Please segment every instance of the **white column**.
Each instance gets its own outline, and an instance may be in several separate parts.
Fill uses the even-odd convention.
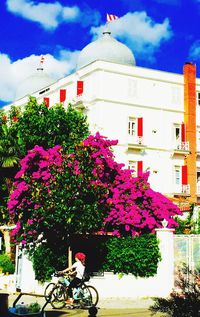
[[[157,273],[157,277],[160,282],[160,291],[159,293],[160,297],[164,297],[168,296],[171,292],[174,286],[174,233],[175,229],[164,228],[160,228],[162,229],[156,229],[156,232],[157,238],[159,242],[159,247],[161,255],[161,262],[159,262]]]

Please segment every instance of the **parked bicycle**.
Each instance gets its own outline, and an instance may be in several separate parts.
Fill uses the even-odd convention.
[[[89,280],[89,278],[83,278],[78,287],[73,289],[73,297],[74,301],[73,305],[68,305],[66,302],[69,296],[68,293],[68,286],[70,283],[70,274],[61,275],[58,271],[53,276],[54,280],[56,277],[58,281],[49,283],[45,289],[44,294],[46,300],[48,300],[53,308],[58,309],[64,308],[66,305],[70,308],[83,308],[87,309],[92,306],[96,306],[98,302],[99,298],[98,292],[95,287],[86,284]]]

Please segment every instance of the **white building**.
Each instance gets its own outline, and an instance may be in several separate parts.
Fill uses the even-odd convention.
[[[188,202],[197,202],[200,197],[200,188],[197,184],[197,179],[200,175],[200,79],[196,79],[196,67],[191,63],[185,63],[183,75],[154,70],[136,66],[133,54],[127,47],[113,38],[109,32],[105,31],[101,37],[88,45],[81,51],[78,62],[76,72],[55,82],[44,73],[43,69],[39,69],[36,75],[30,77],[19,87],[14,105],[20,106],[26,103],[29,95],[35,96],[39,102],[45,101],[47,107],[62,101],[67,106],[69,102],[75,104],[77,108],[81,109],[87,114],[90,127],[92,133],[99,132],[110,139],[118,139],[119,143],[114,149],[117,160],[134,169],[136,174],[140,171],[149,170],[150,174],[149,180],[152,188],[166,195],[176,202],[180,204],[182,209],[188,209]]]

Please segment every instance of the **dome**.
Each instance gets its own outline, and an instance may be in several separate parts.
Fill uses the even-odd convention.
[[[27,95],[30,95],[52,84],[55,82],[55,79],[51,78],[48,74],[43,71],[43,68],[38,68],[36,73],[25,79],[19,86],[16,92],[15,100],[21,99]]]
[[[125,45],[115,39],[110,35],[111,33],[107,31],[104,31],[102,37],[89,44],[81,51],[79,56],[77,65],[77,69],[79,69],[97,60],[105,61],[115,63],[132,66],[135,66],[135,59],[133,54],[129,48]]]

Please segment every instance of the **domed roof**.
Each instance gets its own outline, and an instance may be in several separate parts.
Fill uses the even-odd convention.
[[[109,31],[104,31],[103,36],[99,38],[93,42],[89,44],[81,51],[79,56],[77,65],[77,69],[79,69],[97,60],[105,61],[115,63],[127,65],[131,66],[135,66],[135,59],[133,54],[129,48],[125,45],[115,39],[111,36]]]
[[[30,95],[52,84],[55,82],[55,79],[51,78],[48,74],[43,71],[43,68],[38,68],[36,73],[27,78],[23,81],[21,83],[17,89],[16,93],[15,100],[22,98],[27,95]]]

